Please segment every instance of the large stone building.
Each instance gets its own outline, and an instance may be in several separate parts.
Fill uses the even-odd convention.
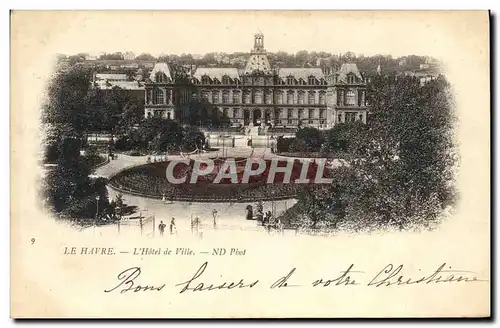
[[[145,85],[145,117],[156,115],[180,121],[184,120],[192,109],[189,105],[194,98],[213,105],[211,109],[217,111],[219,115],[227,116],[233,124],[246,126],[263,124],[282,127],[310,126],[321,128],[329,128],[338,122],[355,121],[359,120],[366,123],[367,111],[365,98],[366,88],[365,81],[355,64],[345,64],[338,70],[325,72],[318,68],[278,68],[270,65],[264,45],[264,34],[256,34],[254,38],[254,47],[244,69],[233,68],[199,67],[192,71],[188,79],[179,80],[174,75],[168,63],[157,63],[151,72],[149,80]]]

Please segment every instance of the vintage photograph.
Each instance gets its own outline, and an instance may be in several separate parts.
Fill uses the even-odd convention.
[[[133,226],[144,236],[160,237],[166,234],[192,234],[200,238],[207,234],[237,230],[276,234],[334,235],[336,231],[370,231],[376,229],[420,229],[437,228],[441,217],[452,211],[458,196],[454,180],[459,159],[452,135],[456,116],[449,84],[438,60],[429,56],[408,53],[404,56],[380,55],[367,56],[353,52],[335,53],[305,49],[295,53],[267,51],[264,33],[246,34],[250,51],[170,54],[154,55],[147,53],[58,54],[56,70],[48,86],[48,97],[42,108],[44,137],[42,200],[58,220],[66,220],[77,228],[112,235]]]
[[[489,17],[487,12],[408,12],[258,11],[194,12],[172,11],[142,12],[16,12],[12,13],[13,73],[14,92],[11,113],[20,112],[12,121],[13,182],[12,243],[16,284],[13,294],[16,314],[23,316],[168,317],[388,317],[488,316],[489,228]],[[341,306],[336,299],[319,304],[333,284],[347,300]],[[94,300],[88,307],[66,299],[64,289]],[[28,273],[51,262],[52,274],[42,268],[40,284]],[[246,310],[242,306],[248,298],[269,300]],[[313,304],[304,308],[290,303],[295,296]],[[459,304],[453,308],[442,306],[452,294]],[[188,301],[197,309],[188,314],[181,309]],[[165,313],[157,304],[166,300],[172,312]],[[39,301],[45,294],[51,300],[44,308]],[[429,296],[438,294],[431,305],[426,303]],[[399,306],[383,306],[398,299]],[[368,305],[380,298],[378,308]],[[36,60],[27,53],[39,53]],[[361,300],[359,307],[348,306]]]

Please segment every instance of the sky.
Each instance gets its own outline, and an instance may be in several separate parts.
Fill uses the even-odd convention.
[[[330,52],[336,54],[352,51],[359,55],[389,54],[396,57],[412,54],[437,56],[449,40],[444,37],[454,24],[443,24],[447,19],[456,24],[456,15],[447,17],[446,12],[423,12],[303,11],[182,11],[94,11],[66,12],[40,12],[37,19],[51,22],[51,28],[41,32],[57,53],[70,54],[104,52],[108,53],[132,51],[136,54],[149,53],[153,55],[190,53],[195,54],[202,54],[210,52],[249,52],[253,46],[253,34],[261,31],[264,35],[265,48],[270,52],[283,51],[294,53],[301,50]]]

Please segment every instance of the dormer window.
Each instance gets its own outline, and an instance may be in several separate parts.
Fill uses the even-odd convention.
[[[317,81],[315,77],[314,76],[310,76],[308,79],[308,84],[311,85],[316,85],[316,81]]]
[[[155,76],[155,79],[157,83],[162,83],[166,82],[166,75],[162,72],[157,72]]]
[[[222,82],[222,83],[226,85],[231,84],[231,82],[230,78],[226,75],[224,77],[223,75]]]
[[[214,78],[213,81],[214,84],[221,84],[221,82],[216,78]]]
[[[305,85],[305,81],[301,78],[298,80],[298,84],[301,85]]]
[[[349,74],[347,77],[347,83],[351,84],[356,83],[356,78],[354,74]]]
[[[287,84],[289,85],[293,85],[295,84],[295,80],[293,76],[288,76],[287,79]]]
[[[210,78],[207,76],[205,74],[202,78],[202,84],[210,84]]]

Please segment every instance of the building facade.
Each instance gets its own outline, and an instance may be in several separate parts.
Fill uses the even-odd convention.
[[[282,127],[310,126],[323,129],[332,127],[335,123],[359,120],[366,123],[367,110],[366,103],[366,83],[355,64],[345,64],[337,71],[330,70],[326,73],[320,68],[274,68],[270,65],[264,45],[264,34],[255,34],[254,39],[254,46],[244,69],[233,68],[199,67],[191,72],[188,80],[178,81],[173,75],[168,63],[157,63],[151,73],[149,79],[145,85],[145,117],[156,115],[183,122],[193,109],[189,104],[195,99],[212,105],[212,110],[216,110],[218,115],[225,117],[234,125],[250,126],[255,125],[268,125]]]

